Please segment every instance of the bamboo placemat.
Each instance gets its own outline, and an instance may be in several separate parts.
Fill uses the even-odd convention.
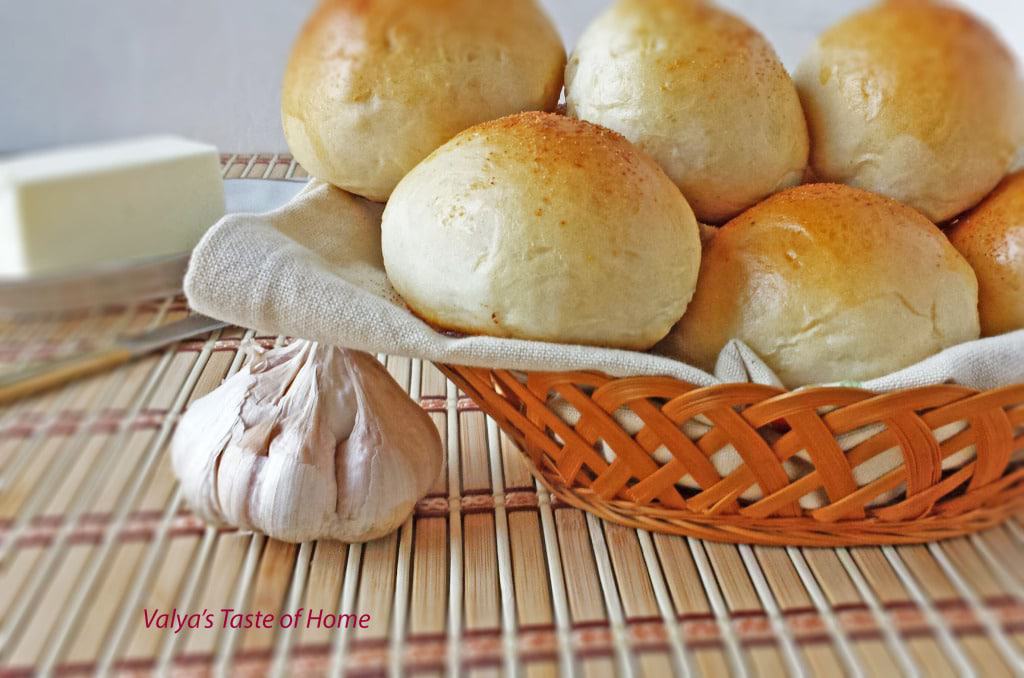
[[[508,438],[429,363],[381,355],[390,373],[429,411],[447,445],[448,471],[400,532],[366,546],[324,542],[291,546],[239,531],[205,527],[182,504],[166,449],[179,413],[241,366],[240,342],[254,333],[234,328],[173,347],[129,366],[0,410],[0,674],[103,673],[430,675],[509,676],[822,675],[1012,675],[1024,672],[1024,537],[1019,520],[977,536],[927,546],[823,550],[738,547],[645,533],[606,523],[556,502],[533,480]],[[188,313],[182,298],[57,317],[0,320],[0,369],[80,349],[115,335],[172,321]],[[370,615],[369,628],[340,632],[314,628],[228,629],[188,629],[178,634],[145,627],[143,609],[216,612],[226,607],[249,612],[337,611]],[[233,156],[225,159],[225,176],[299,180],[306,175],[288,157]],[[275,337],[254,337],[270,346]]]

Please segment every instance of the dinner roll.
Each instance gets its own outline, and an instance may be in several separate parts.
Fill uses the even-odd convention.
[[[845,20],[825,33],[798,70],[797,83],[805,106],[812,137],[812,171],[821,180],[845,183],[898,199],[940,223],[978,203],[1007,173],[1024,133],[1024,97],[1013,56],[990,29],[962,10],[933,0],[890,0]]]
[[[555,28],[535,0],[323,0],[309,20],[294,45],[284,80],[282,103],[283,130],[292,153],[308,172],[341,188],[376,201],[385,201],[402,177],[436,148],[471,125],[521,111],[555,109],[561,93],[566,51]]]
[[[641,350],[649,348],[665,336],[682,315],[694,291],[702,252],[697,223],[685,199],[654,161],[617,134],[588,123],[553,114],[526,113],[483,124],[466,131],[432,154],[401,181],[384,211],[382,231],[383,258],[390,281],[411,309],[435,327],[462,333]]]
[[[979,280],[979,306],[983,336],[993,336],[1024,328],[1024,171],[1005,179],[995,192],[950,231],[950,240],[973,267]]]
[[[816,184],[787,190],[756,206],[721,228],[705,250],[697,291],[686,315],[658,350],[706,369],[713,370],[719,352],[732,339],[742,340],[758,353],[788,387],[879,377],[915,363],[950,346],[979,338],[978,285],[973,271],[937,227],[913,209],[886,198],[841,185]]]
[[[652,155],[681,189],[701,221],[720,224],[774,192],[799,183],[808,161],[808,135],[805,119],[793,82],[766,39],[743,21],[704,0],[620,0],[587,29],[569,61],[566,73],[567,112],[572,115],[616,130]]]

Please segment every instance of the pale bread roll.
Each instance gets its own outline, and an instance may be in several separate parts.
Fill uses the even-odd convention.
[[[978,286],[974,272],[937,227],[912,209],[887,198],[842,185],[816,184],[791,189],[766,200],[721,228],[705,250],[697,291],[684,318],[657,350],[711,371],[721,350],[732,339],[742,340],[758,353],[788,387],[876,378],[911,365],[943,349],[979,337]]]
[[[982,332],[984,336],[993,336],[1024,328],[1024,172],[1020,172],[1008,178],[984,201],[949,232],[950,240],[973,267],[978,277],[980,291],[979,302]]]
[[[384,212],[382,230],[383,254],[388,277],[411,309],[435,327],[462,333],[641,350],[649,348],[665,336],[682,315],[695,289],[701,253],[698,225],[685,199],[654,161],[617,134],[588,123],[553,114],[527,113],[483,124],[466,131],[435,152],[400,182]]]
[[[803,100],[812,136],[812,169],[817,179],[848,184],[903,201],[937,222],[946,221],[978,203],[1007,174],[1024,134],[1024,96],[1013,56],[990,29],[964,11],[933,0],[890,0],[849,18],[827,31],[800,67],[796,79]]]
[[[619,0],[586,30],[569,61],[566,73],[567,113],[618,131],[653,156],[681,189],[701,221],[720,224],[774,192],[798,184],[808,163],[809,143],[805,119],[794,84],[767,40],[743,21],[703,0]]]
[[[565,51],[557,31],[535,0],[324,0],[315,11],[295,43],[284,80],[281,106],[284,132],[292,153],[308,172],[345,190],[378,201],[386,200],[399,180],[427,155],[456,134],[477,123],[526,110],[554,110],[562,91]]]

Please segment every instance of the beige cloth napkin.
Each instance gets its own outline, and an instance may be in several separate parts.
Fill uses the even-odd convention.
[[[486,337],[457,338],[438,333],[408,311],[387,280],[380,248],[381,205],[365,201],[316,180],[285,207],[263,215],[235,214],[225,217],[208,232],[193,253],[185,280],[185,292],[192,307],[202,313],[247,327],[372,352],[384,352],[443,363],[527,371],[596,370],[616,376],[665,375],[701,386],[730,382],[780,383],[769,367],[746,345],[734,341],[721,352],[714,375],[664,356],[636,352]],[[957,346],[907,369],[858,385],[877,392],[950,382],[981,390],[1024,381],[1024,335],[1024,331]]]

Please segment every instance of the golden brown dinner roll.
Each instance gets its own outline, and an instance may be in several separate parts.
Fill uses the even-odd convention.
[[[799,183],[808,161],[808,131],[794,84],[765,38],[739,19],[705,0],[620,0],[587,29],[570,59],[566,72],[567,113],[616,130],[652,155],[681,189],[701,221],[720,224],[774,192]]]
[[[844,183],[899,199],[937,222],[948,220],[979,202],[1006,175],[1024,133],[1022,107],[1024,97],[1013,56],[990,29],[959,8],[931,0],[890,0],[845,20],[825,33],[798,70],[797,79],[812,135],[812,169],[819,179]]]
[[[936,226],[914,210],[889,199],[846,186],[817,184],[787,190],[752,208],[719,230],[705,251],[697,291],[687,313],[658,351],[711,370],[720,351],[732,339],[742,340],[756,351],[788,387],[848,380],[867,380],[907,367],[947,347],[979,338],[978,285],[973,271]]]
[[[694,291],[701,253],[697,222],[685,199],[654,161],[617,134],[588,123],[553,114],[525,113],[473,127],[440,148],[401,181],[384,211],[382,231],[383,256],[389,279],[412,310],[436,327],[463,333],[645,350],[663,338],[682,315]]]
[[[959,222],[949,233],[950,240],[976,271],[979,283],[979,304],[982,335],[993,336],[1024,328],[1024,171],[1008,178],[970,214]]]
[[[308,172],[341,188],[377,201],[386,200],[399,180],[432,151],[468,126],[520,111],[555,108],[561,92],[566,53],[556,30],[535,0],[323,0],[296,41],[285,75],[282,99],[283,128],[292,153]]]

